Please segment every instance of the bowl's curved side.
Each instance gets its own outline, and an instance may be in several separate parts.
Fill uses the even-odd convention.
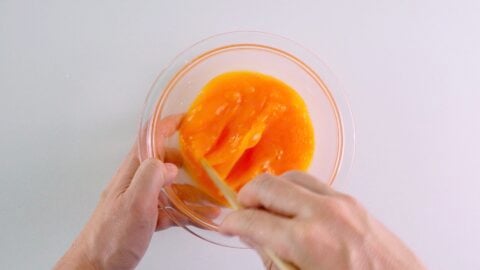
[[[151,87],[146,99],[142,116],[140,122],[138,144],[138,150],[140,161],[149,158],[157,158],[154,133],[157,122],[161,119],[165,102],[169,94],[180,79],[196,65],[215,54],[242,47],[254,47],[280,54],[300,66],[314,78],[329,98],[329,102],[335,110],[339,143],[334,172],[328,180],[329,185],[336,181],[346,179],[352,163],[354,154],[355,133],[351,111],[347,100],[339,85],[338,81],[333,74],[321,60],[313,53],[295,42],[285,38],[271,34],[252,31],[254,32],[233,32],[216,35],[198,42],[182,52],[158,75]],[[172,190],[166,188],[165,193],[170,200],[163,208],[173,209],[184,215],[199,227],[207,230],[216,231],[217,227],[214,223],[192,212]],[[189,231],[201,238],[211,242],[225,246],[238,246],[227,239],[212,240],[205,236],[202,230],[198,231],[184,227]]]

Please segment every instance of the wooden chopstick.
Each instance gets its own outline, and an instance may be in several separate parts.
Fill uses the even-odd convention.
[[[225,182],[218,174],[212,166],[204,158],[200,158],[200,162],[203,168],[217,188],[221,191],[224,196],[231,207],[231,208],[235,210],[239,210],[243,208],[238,201],[236,194]],[[272,250],[265,248],[261,249],[272,261],[275,266],[280,270],[296,270],[297,268],[291,264],[283,260],[276,255]]]

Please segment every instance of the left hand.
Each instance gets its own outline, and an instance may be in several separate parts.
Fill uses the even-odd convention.
[[[53,269],[113,269],[117,270],[134,269],[145,253],[154,232],[172,225],[165,213],[159,209],[159,198],[162,187],[170,182],[175,178],[178,169],[175,165],[154,159],[148,159],[140,164],[137,155],[137,145],[135,144],[125,161],[102,194],[99,202],[92,216],[70,248]],[[159,124],[162,136],[170,136],[175,132],[181,119],[181,115],[164,118]],[[167,154],[161,155],[167,158]]]

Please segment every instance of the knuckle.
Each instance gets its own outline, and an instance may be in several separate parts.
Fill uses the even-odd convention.
[[[360,208],[360,204],[357,199],[352,196],[345,194],[341,194],[339,195],[341,200],[342,201],[346,204],[352,207],[358,208],[359,206]]]
[[[292,171],[288,171],[282,174],[281,177],[283,177],[287,179],[292,179],[302,177],[305,173],[302,172],[298,170],[290,170]]]
[[[336,206],[333,210],[334,217],[335,217],[339,220],[345,220],[349,218],[350,216],[350,207],[346,203],[342,201],[338,201],[336,204]]]
[[[258,218],[258,214],[256,211],[250,210],[245,212],[243,220],[243,228],[246,233],[251,233],[255,231],[255,225],[256,221]]]
[[[358,201],[353,197],[349,195],[343,194],[339,194],[341,195],[338,195],[336,211],[338,215],[342,216],[345,220],[347,218],[351,218],[352,214],[352,213],[357,212],[361,209],[362,209]]]
[[[328,196],[322,203],[324,208],[329,212],[333,212],[335,213],[338,209],[339,208],[338,201],[335,197],[332,197]]]
[[[251,183],[250,188],[252,188],[260,193],[262,193],[270,191],[275,183],[274,182],[275,178],[273,175],[267,174],[262,174],[254,179]]]
[[[285,173],[281,175],[281,178],[286,180],[287,181],[296,183],[300,183],[305,182],[310,184],[318,182],[315,178],[308,174],[304,172],[296,170],[292,170],[292,171],[285,172]]]
[[[319,205],[323,202],[314,196],[311,196],[311,194],[305,194],[303,198],[301,198],[303,207],[298,208],[298,213],[302,216],[306,218],[310,218],[315,217],[322,214],[322,212],[319,206]]]
[[[349,219],[350,219],[351,213],[351,206],[345,201],[340,198],[339,198],[335,196],[331,197],[327,197],[322,203],[327,215],[329,215],[332,221],[332,222],[339,223],[337,222],[343,223]]]
[[[142,164],[143,169],[147,171],[154,170],[158,169],[159,167],[163,166],[163,163],[159,160],[151,158],[144,160]]]

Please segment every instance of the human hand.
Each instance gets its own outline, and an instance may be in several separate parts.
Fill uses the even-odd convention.
[[[310,175],[299,172],[289,172],[281,176],[261,175],[244,186],[238,194],[238,200],[246,209],[235,211],[226,217],[220,227],[220,231],[225,234],[238,236],[257,250],[267,249],[271,250],[284,260],[291,262],[301,270],[323,269],[424,269],[423,265],[409,249],[393,234],[380,223],[367,213],[365,209],[352,197],[335,191],[327,185],[319,182]],[[276,269],[266,257],[262,256],[268,269]]]
[[[144,254],[155,231],[171,226],[171,222],[163,211],[159,210],[159,200],[162,187],[170,182],[177,175],[177,166],[154,159],[148,159],[140,164],[137,155],[138,148],[136,143],[125,160],[102,194],[99,202],[92,216],[70,248],[56,265],[54,269],[134,269]],[[175,132],[182,116],[173,116],[166,118],[159,123],[159,134],[164,137],[171,136]],[[163,158],[169,155],[162,149],[157,149]]]

